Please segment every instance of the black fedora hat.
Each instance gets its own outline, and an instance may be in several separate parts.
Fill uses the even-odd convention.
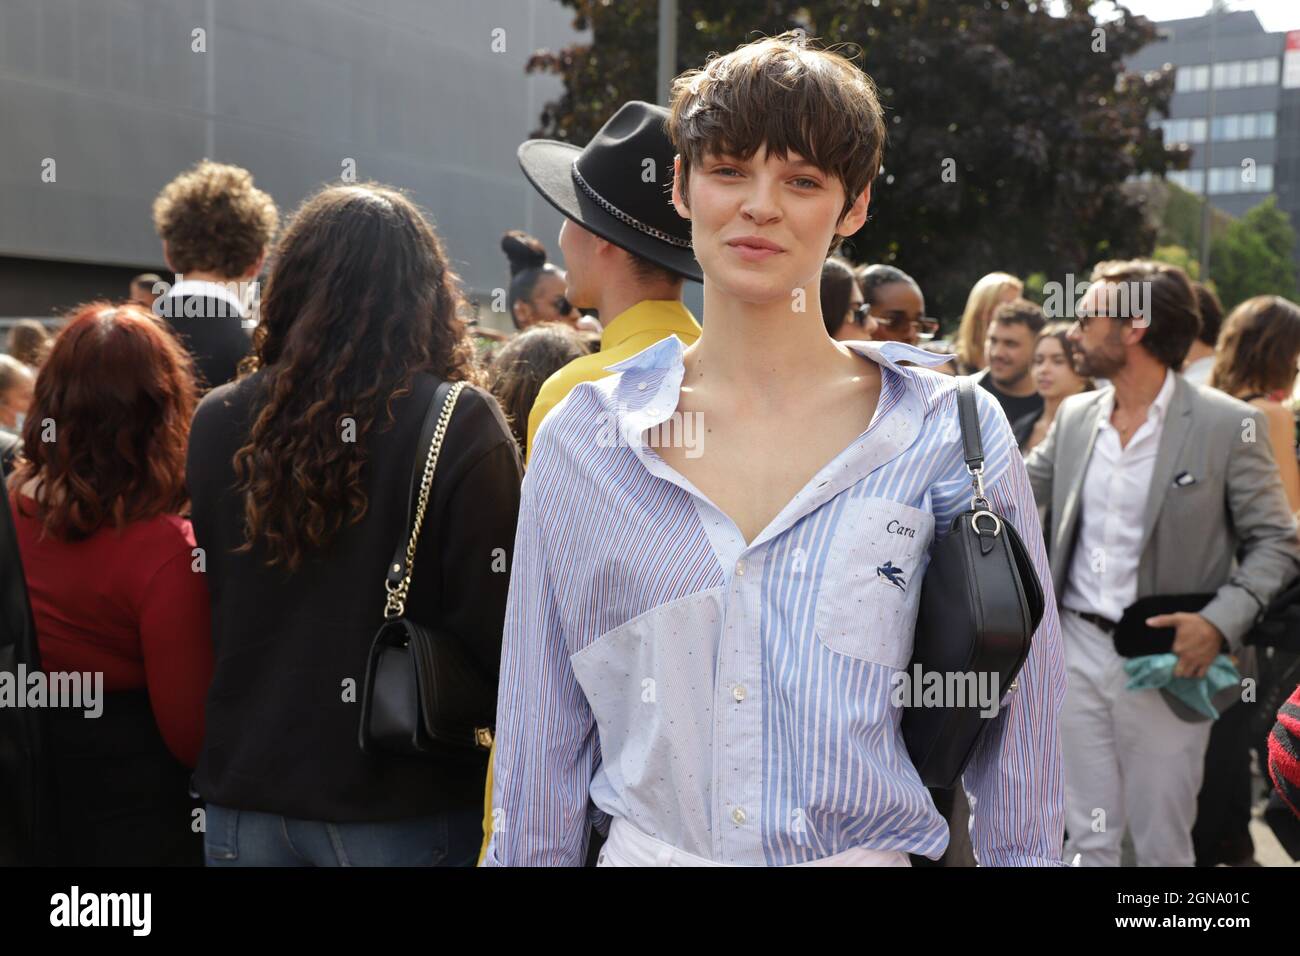
[[[670,200],[675,150],[663,127],[669,111],[661,107],[640,101],[628,101],[601,128],[584,149],[554,140],[529,140],[518,148],[518,159],[526,177],[550,203],[568,218],[626,251],[701,283],[703,274],[691,248],[690,222],[678,215]]]

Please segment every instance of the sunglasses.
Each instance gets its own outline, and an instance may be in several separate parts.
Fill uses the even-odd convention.
[[[571,313],[574,308],[564,295],[559,295],[553,301],[553,306],[556,312],[561,315],[567,315]]]
[[[913,319],[900,315],[889,316],[871,315],[870,311],[871,307],[869,303],[863,303],[852,311],[853,322],[865,328],[868,317],[874,318],[878,325],[889,329],[894,332],[901,333],[910,326],[923,334],[933,335],[939,328],[939,321],[923,316]]]
[[[1122,321],[1131,320],[1132,317],[1120,316],[1114,316],[1103,314],[1076,313],[1075,322],[1079,327],[1081,331],[1086,331],[1091,321],[1098,318],[1109,318],[1118,321]]]

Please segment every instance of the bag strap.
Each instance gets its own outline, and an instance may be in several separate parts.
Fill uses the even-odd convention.
[[[427,508],[431,486],[444,437],[458,398],[466,383],[443,382],[437,387],[422,424],[407,497],[408,509],[404,537],[399,543],[388,568],[385,583],[387,594],[384,612],[385,619],[399,618],[405,614],[405,602],[409,593],[416,551]],[[422,463],[418,451],[428,445],[428,451]]]
[[[963,453],[967,471],[972,477],[972,511],[989,510],[989,502],[985,496],[983,484],[983,470],[984,456],[975,391],[976,386],[972,376],[957,376],[957,392],[958,414],[963,446]]]

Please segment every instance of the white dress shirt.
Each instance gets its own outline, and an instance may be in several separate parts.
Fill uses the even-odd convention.
[[[1094,613],[1115,622],[1136,598],[1138,566],[1150,486],[1166,414],[1174,392],[1175,380],[1173,370],[1167,370],[1164,383],[1148,410],[1147,417],[1124,448],[1120,445],[1119,434],[1110,421],[1114,405],[1113,388],[1100,400],[1098,433],[1083,481],[1079,529],[1062,603],[1066,609]]]
[[[1186,380],[1197,386],[1207,386],[1216,356],[1212,354],[1196,360],[1186,366],[1181,373]]]
[[[179,318],[184,316],[183,306],[174,304],[174,300],[184,297],[204,298],[212,300],[219,300],[226,306],[217,316],[235,316],[243,318],[248,310],[238,294],[232,287],[236,283],[217,283],[206,280],[182,279],[171,286],[155,303],[154,309],[156,314],[166,318]],[[193,317],[209,317],[196,315]]]

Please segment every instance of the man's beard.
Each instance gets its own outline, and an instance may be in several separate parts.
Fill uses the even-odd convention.
[[[1076,350],[1073,364],[1077,374],[1089,378],[1110,378],[1126,365],[1126,357],[1122,344],[1106,342],[1091,353],[1087,353],[1080,348]],[[1115,352],[1109,352],[1108,346],[1115,345]]]

